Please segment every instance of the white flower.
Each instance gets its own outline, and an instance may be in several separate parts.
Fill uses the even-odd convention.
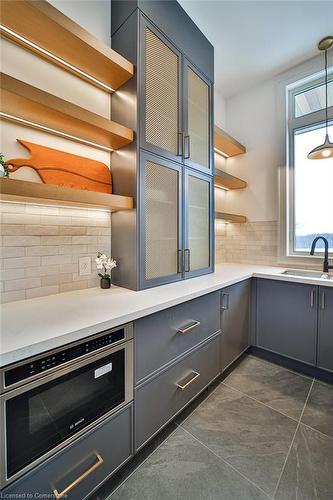
[[[104,276],[109,276],[110,271],[114,268],[118,266],[115,260],[111,258],[109,258],[104,254],[98,253],[97,257],[95,260],[97,269],[105,271],[104,272]],[[102,276],[102,273],[99,273],[99,276]]]
[[[104,254],[98,254],[98,256],[95,260],[98,269],[102,269],[104,264],[107,262],[107,256]]]
[[[106,270],[110,271],[114,268],[117,267],[117,264],[115,260],[111,258],[110,260],[110,258],[106,261],[105,266]]]

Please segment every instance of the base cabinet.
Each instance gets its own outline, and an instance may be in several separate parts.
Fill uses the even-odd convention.
[[[135,394],[135,433],[136,451],[140,448],[208,385],[219,373],[219,365],[220,333],[216,337],[169,368],[136,389]]]
[[[85,435],[73,445],[58,453],[44,464],[14,483],[0,493],[0,498],[66,498],[70,500],[82,500],[89,497],[94,490],[133,455],[132,436],[132,407],[130,406],[118,412],[106,420],[87,435]]]
[[[319,287],[318,331],[317,363],[317,367],[333,372],[333,288],[325,287]]]
[[[256,329],[256,342],[257,346],[311,365],[316,365],[316,342],[317,320],[317,286],[304,284],[262,279],[257,279]]]
[[[221,307],[221,328],[222,332],[221,339],[221,366],[223,371],[238,358],[249,346],[250,305],[251,280],[247,280],[222,289],[220,299]]]
[[[137,320],[135,324],[135,378],[136,384],[140,384],[166,365],[173,362],[220,330],[219,305],[219,291],[208,294]]]

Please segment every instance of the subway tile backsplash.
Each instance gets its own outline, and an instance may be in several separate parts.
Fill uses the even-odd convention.
[[[1,226],[0,246],[1,258],[1,301],[6,302],[20,300],[52,294],[98,286],[98,279],[94,259],[98,250],[111,255],[111,213],[106,211],[14,203],[0,202]],[[92,260],[92,275],[84,276],[79,276],[79,260],[80,256],[90,256]]]
[[[278,259],[278,225],[277,221],[267,221],[226,224],[220,221],[215,221],[215,227],[216,263],[227,262],[250,263],[268,265],[277,265]]]

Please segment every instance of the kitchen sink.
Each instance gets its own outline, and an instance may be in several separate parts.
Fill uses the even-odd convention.
[[[333,274],[323,273],[322,271],[318,271],[294,270],[286,270],[280,274],[284,274],[282,275],[296,276],[308,278],[312,278],[329,280],[333,280]]]

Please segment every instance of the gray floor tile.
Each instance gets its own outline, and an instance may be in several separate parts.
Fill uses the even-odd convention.
[[[267,500],[266,495],[244,479],[236,472],[218,458],[182,429],[178,429],[175,433],[168,438],[155,453],[150,456],[147,461],[114,492],[109,500],[254,500]]]
[[[333,440],[301,424],[297,432],[295,440],[287,461],[275,498],[277,500],[332,500],[333,496]]]
[[[311,385],[311,379],[292,372],[283,367],[268,362],[252,356],[248,356],[242,362],[225,380],[226,384],[235,388],[293,418],[299,419]]]
[[[222,384],[212,395],[209,399],[202,403],[181,425],[219,456],[224,459],[266,492],[271,495],[275,488],[297,425],[295,421],[261,404]]]
[[[313,386],[302,418],[302,422],[333,438],[333,386],[321,382],[315,381]]]

